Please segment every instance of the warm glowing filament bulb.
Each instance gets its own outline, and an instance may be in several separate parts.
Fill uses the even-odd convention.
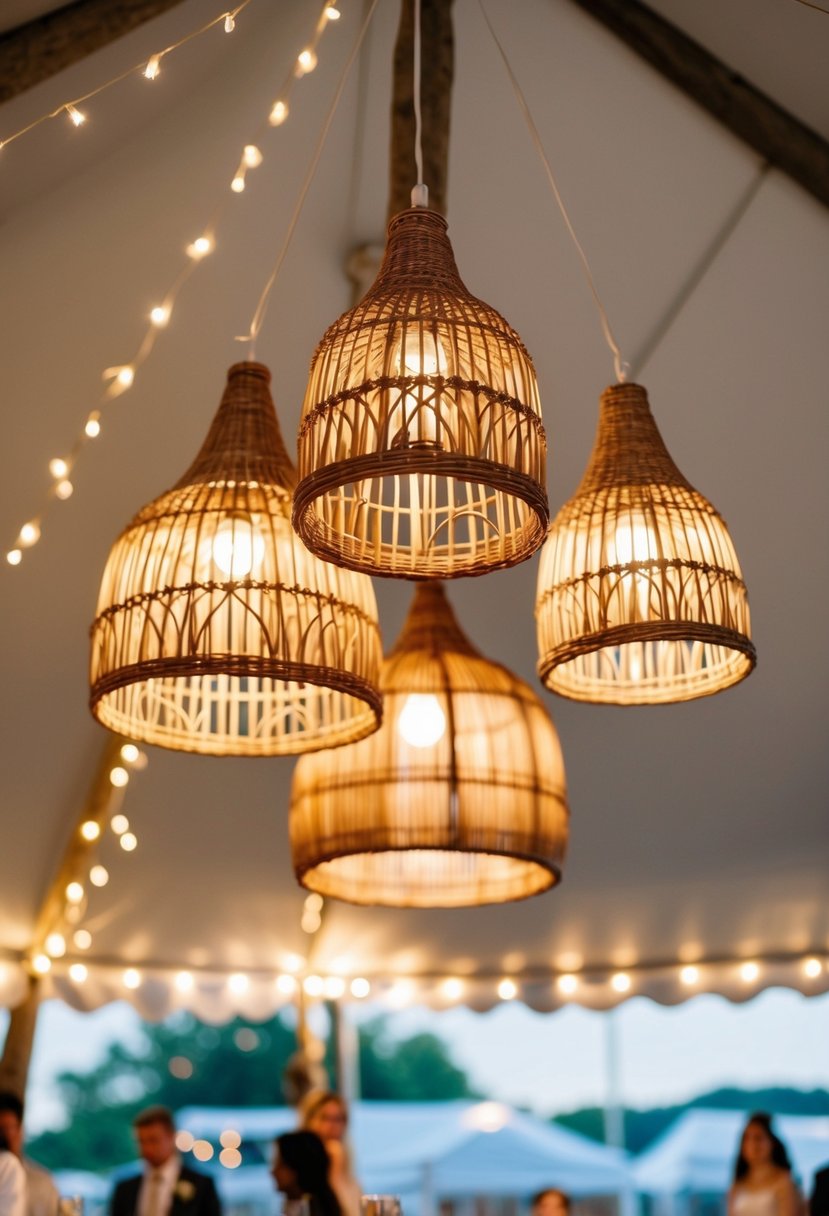
[[[41,534],[39,524],[34,520],[23,525],[20,531],[18,540],[20,545],[24,547],[29,547],[37,543]]]
[[[34,956],[32,960],[32,968],[37,974],[44,975],[51,969],[51,961],[47,955],[41,953]]]
[[[80,127],[86,120],[86,116],[73,105],[69,103],[64,107],[72,122],[76,127]]]
[[[503,1000],[511,1000],[515,998],[517,994],[517,986],[511,979],[505,978],[500,981],[497,987],[498,996]]]
[[[160,55],[153,55],[149,60],[144,70],[143,74],[148,80],[152,80],[156,79],[160,71]]]
[[[197,260],[205,256],[212,251],[213,243],[210,237],[204,235],[195,239],[187,248],[187,252],[193,259]]]
[[[804,963],[804,973],[809,978],[817,978],[821,973],[823,969],[821,961],[817,958],[808,958]]]
[[[150,315],[150,319],[153,325],[158,328],[162,328],[166,326],[169,320],[170,314],[170,307],[166,305],[159,305],[152,308]]]
[[[6,557],[7,563],[12,566],[16,566],[19,565],[22,559],[22,552],[19,548],[15,548],[7,552]]]
[[[262,153],[256,145],[245,145],[243,156],[243,161],[246,167],[251,168],[256,168],[262,163],[263,157]]]
[[[335,21],[339,19],[341,15],[339,10],[333,5],[328,5],[325,10],[325,16],[328,21]]]
[[[53,458],[49,463],[49,470],[52,477],[58,480],[66,477],[69,471],[69,466],[67,461],[62,458]]]
[[[126,769],[119,765],[112,768],[109,775],[110,783],[117,788],[123,788],[129,783],[129,774]]]
[[[232,13],[228,13],[225,15],[224,26],[224,31],[227,33],[232,33],[235,28],[235,18]]]
[[[139,749],[134,743],[127,743],[122,746],[120,750],[121,757],[126,763],[133,764],[138,760],[140,754]]]
[[[83,963],[75,963],[70,966],[69,971],[70,978],[76,983],[82,983],[88,978],[88,969]]]
[[[564,995],[572,995],[578,990],[578,978],[572,974],[564,974],[559,977],[558,982],[559,991]]]
[[[238,174],[232,179],[231,188],[234,192],[239,193],[243,192],[245,188],[245,179],[242,174]]]
[[[92,943],[92,937],[88,930],[84,929],[78,929],[73,936],[73,941],[76,948],[83,950],[89,949]]]
[[[741,978],[746,982],[753,982],[759,977],[759,965],[755,962],[746,962],[741,966],[740,971]]]
[[[55,493],[58,498],[63,501],[67,500],[71,497],[74,488],[72,482],[67,479],[62,479],[55,485]]]
[[[192,990],[194,986],[194,982],[192,974],[186,971],[182,971],[176,974],[174,983],[177,990],[181,992],[188,992]],[[191,1143],[192,1145],[192,1136]]]
[[[91,868],[89,875],[90,882],[95,886],[99,888],[106,886],[109,880],[109,873],[103,865],[97,864]]]
[[[317,65],[318,60],[315,52],[310,48],[305,48],[299,55],[297,59],[297,73],[299,76],[312,72]]]
[[[121,848],[125,851],[129,852],[133,851],[137,848],[138,840],[134,833],[130,832],[125,832],[120,836],[119,841]]]
[[[115,834],[120,836],[129,829],[129,820],[124,814],[115,814],[110,821],[110,827]]]
[[[613,975],[611,979],[611,985],[615,991],[622,993],[628,991],[631,987],[631,980],[629,975],[623,972],[618,972]]]
[[[682,983],[687,986],[693,986],[699,981],[699,969],[695,966],[690,964],[683,967],[680,972],[680,978]]]
[[[84,430],[88,438],[95,438],[99,436],[101,430],[100,417],[98,411],[93,411],[88,418]]]
[[[230,517],[222,520],[217,529],[212,542],[211,551],[212,559],[225,576],[235,579],[247,577],[254,569],[260,568],[264,558],[265,548],[264,539],[248,518]]]
[[[274,105],[269,116],[269,123],[273,126],[278,126],[283,124],[287,119],[289,112],[288,104],[282,100],[278,100]]]
[[[100,825],[97,821],[91,820],[87,820],[82,823],[80,830],[81,835],[84,840],[91,842],[97,840],[101,833]]]
[[[124,387],[130,387],[134,381],[135,372],[132,366],[126,365],[118,370],[116,377],[117,382]]]
[[[407,743],[416,748],[427,748],[436,744],[444,735],[446,728],[446,716],[436,696],[432,694],[409,694],[397,723],[398,732]]]
[[[126,988],[136,990],[141,984],[141,976],[139,971],[134,968],[127,968],[123,974],[123,983]]]
[[[65,894],[68,901],[73,904],[78,904],[83,900],[84,894],[84,889],[81,883],[74,881],[67,885]]]
[[[58,958],[63,956],[66,951],[66,942],[62,934],[56,932],[51,934],[46,938],[45,945],[46,953],[53,958]]]

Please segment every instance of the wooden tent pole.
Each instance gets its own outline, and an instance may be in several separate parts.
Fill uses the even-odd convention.
[[[422,62],[421,96],[423,123],[424,178],[429,190],[430,208],[445,214],[446,209],[451,91],[454,67],[454,43],[451,7],[452,0],[421,0]],[[390,185],[388,218],[411,206],[411,191],[416,182],[413,86],[414,0],[402,0],[400,21],[394,54],[391,123]]]
[[[40,1000],[40,983],[36,977],[30,977],[26,996],[21,1004],[12,1010],[2,1054],[0,1058],[0,1091],[9,1091],[15,1094],[22,1100],[25,1093]]]

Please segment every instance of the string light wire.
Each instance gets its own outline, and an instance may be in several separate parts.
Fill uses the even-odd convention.
[[[41,115],[19,130],[0,141],[0,150],[10,144],[48,120],[66,113],[72,118],[76,125],[81,125],[86,117],[77,110],[77,106],[97,96],[109,88],[139,71],[149,80],[156,78],[161,60],[169,54],[223,22],[228,33],[233,25],[228,28],[227,22],[230,18],[234,24],[238,15],[252,0],[242,0],[239,4],[230,10],[225,10],[217,17],[160,51],[155,53],[84,94],[61,104],[55,109]]]
[[[605,340],[613,356],[615,374],[619,383],[625,383],[630,368],[624,360],[611,328],[607,314],[596,287],[587,256],[577,236],[560,192],[556,179],[528,104],[505,50],[496,33],[482,0],[478,0],[479,7],[506,69],[515,95],[528,127],[533,143],[545,169],[551,189],[569,234],[578,253],[589,288],[598,312]]]
[[[354,62],[360,50],[379,0],[372,0],[342,72],[332,101],[319,136],[307,171],[299,192],[283,242],[271,273],[262,291],[247,334],[238,336],[237,341],[249,343],[248,359],[253,360],[256,340],[264,320],[271,292],[285,259],[309,189],[314,177],[326,140]]]

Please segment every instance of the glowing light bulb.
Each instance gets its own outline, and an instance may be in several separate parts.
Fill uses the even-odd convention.
[[[363,999],[368,996],[371,990],[370,982],[366,978],[360,977],[356,977],[351,981],[350,989],[352,996],[358,999]]]
[[[194,984],[193,975],[187,971],[181,971],[177,973],[174,982],[175,986],[178,991],[184,993],[192,991]],[[192,1144],[192,1137],[190,1137],[190,1144],[185,1151],[189,1151],[189,1148]]]
[[[126,763],[133,764],[138,760],[140,753],[138,747],[132,743],[127,743],[122,746],[120,750],[121,757]]]
[[[51,961],[47,955],[40,953],[33,957],[31,964],[33,970],[36,974],[43,975],[47,974],[51,968]]]
[[[125,832],[120,837],[119,842],[122,849],[128,852],[134,851],[137,847],[138,843],[137,837],[132,832]]]
[[[740,975],[744,982],[750,983],[755,981],[759,976],[759,967],[756,962],[750,961],[743,964],[740,968]]]
[[[66,951],[66,942],[62,934],[56,932],[48,935],[45,942],[45,950],[48,955],[53,958],[58,958],[63,956]]]
[[[341,15],[339,10],[333,5],[328,5],[325,10],[325,17],[330,21],[335,21],[339,19]]]
[[[66,103],[68,104],[64,107],[70,119],[75,126],[75,127],[79,127],[86,122],[86,115],[81,112],[72,103]]]
[[[208,1141],[201,1139],[194,1141],[192,1149],[193,1155],[200,1161],[205,1162],[211,1159],[214,1153],[213,1148]]]
[[[693,986],[699,981],[699,969],[693,965],[685,965],[680,972],[680,979],[683,984],[687,986]]]
[[[296,71],[296,75],[300,77],[313,71],[318,62],[316,54],[312,48],[307,48],[299,53],[297,60]]]
[[[241,995],[248,991],[249,985],[249,979],[247,975],[240,973],[235,973],[230,976],[228,980],[228,987],[230,991],[237,995]]]
[[[126,388],[131,386],[134,381],[135,372],[133,367],[129,365],[125,365],[118,370],[116,377],[117,383]]]
[[[194,240],[187,248],[188,255],[195,260],[198,260],[210,253],[213,248],[213,243],[212,238],[206,235],[202,235]]]
[[[409,694],[398,720],[397,728],[400,735],[407,743],[416,748],[427,748],[436,744],[444,735],[446,728],[446,716],[436,696],[432,694]]]
[[[88,820],[83,822],[80,828],[80,833],[84,840],[91,842],[99,838],[101,831],[99,823],[93,820]]]
[[[107,885],[109,878],[109,874],[107,870],[103,865],[97,864],[90,869],[89,878],[90,882],[96,887],[101,888]]]
[[[297,982],[294,976],[282,973],[278,975],[275,982],[277,990],[284,995],[293,995],[297,988]]]
[[[125,987],[132,990],[137,989],[141,983],[141,974],[136,968],[128,968],[123,973],[122,980]]]
[[[67,900],[73,904],[78,904],[84,899],[84,888],[80,882],[74,881],[68,884],[65,892]]]
[[[304,993],[311,997],[318,997],[323,994],[324,986],[323,980],[320,976],[314,975],[308,975],[303,982]]]
[[[245,187],[245,179],[243,175],[237,173],[237,175],[231,180],[231,189],[233,192],[240,193],[244,191]]]
[[[92,943],[92,937],[88,930],[84,929],[78,929],[73,936],[73,942],[76,948],[83,950],[89,949]]]
[[[631,978],[627,973],[621,972],[617,972],[611,978],[611,985],[615,991],[620,993],[627,992],[631,987]]]
[[[115,814],[110,821],[110,826],[112,830],[116,835],[120,836],[129,829],[129,820],[124,814]]]
[[[805,974],[808,978],[816,978],[821,975],[823,969],[821,961],[816,958],[810,958],[804,961],[803,969]]]
[[[431,385],[414,384],[404,388],[397,403],[390,411],[388,425],[389,447],[405,447],[416,445],[436,446],[440,441],[435,403],[435,392]],[[421,327],[416,326],[407,330],[391,356],[391,373],[406,378],[418,377],[445,376],[448,371],[448,361],[444,349],[436,335]]]
[[[55,494],[60,500],[64,501],[71,497],[74,487],[70,480],[64,479],[58,482],[55,487]]]
[[[150,314],[151,323],[157,328],[164,328],[167,324],[169,320],[171,311],[170,307],[166,305],[157,305],[152,308]]]
[[[226,1129],[220,1135],[220,1143],[224,1149],[238,1149],[241,1143],[241,1136],[238,1131],[231,1129]]]
[[[54,479],[59,480],[66,477],[69,471],[69,464],[64,458],[53,458],[49,463],[49,469],[50,473]]]
[[[566,974],[559,977],[557,983],[557,987],[562,994],[567,996],[572,995],[578,990],[578,978],[572,974]]]
[[[129,774],[127,770],[121,766],[114,766],[110,772],[109,777],[111,784],[117,788],[123,788],[129,783]]]
[[[30,547],[35,544],[40,538],[41,533],[39,525],[36,520],[32,520],[23,525],[20,531],[18,539],[19,543],[22,547]]]
[[[249,518],[242,516],[234,516],[222,520],[217,529],[211,545],[212,559],[224,575],[233,579],[243,578],[260,567],[264,558],[265,549],[264,540]]]
[[[278,126],[283,124],[287,119],[289,112],[288,104],[281,100],[275,102],[269,116],[269,123],[273,126]]]
[[[149,60],[144,70],[143,74],[147,80],[153,80],[158,77],[160,70],[160,55],[153,55]]]
[[[222,1166],[229,1169],[234,1169],[241,1165],[242,1159],[241,1154],[237,1148],[223,1148],[219,1154],[219,1161]]]
[[[442,982],[440,990],[445,999],[452,1001],[456,1001],[460,999],[463,994],[464,987],[463,982],[459,977],[450,977]]]
[[[93,411],[89,416],[85,425],[85,434],[90,438],[95,438],[99,436],[101,431],[100,416],[99,411]]]
[[[22,560],[22,551],[18,548],[10,549],[6,554],[6,559],[8,564],[12,566],[16,566],[20,564]]]
[[[244,149],[243,160],[246,167],[251,168],[257,168],[262,162],[263,156],[259,148],[254,145],[246,145]]]
[[[511,1000],[515,998],[517,994],[517,986],[511,979],[505,978],[500,981],[497,987],[497,992],[500,999],[505,1000]]]
[[[324,995],[327,999],[336,1000],[343,996],[345,989],[345,981],[339,977],[327,977],[324,982]]]
[[[69,971],[70,978],[76,983],[82,983],[88,978],[88,969],[83,963],[75,963],[70,966]]]
[[[233,32],[235,28],[235,18],[232,13],[228,13],[225,15],[224,26],[224,31],[229,34]]]

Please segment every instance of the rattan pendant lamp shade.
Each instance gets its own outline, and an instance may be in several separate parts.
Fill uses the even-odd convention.
[[[568,813],[563,759],[556,729],[536,693],[505,668],[482,657],[460,630],[440,583],[420,583],[400,638],[383,665],[384,720],[379,732],[351,746],[300,758],[295,769],[290,808],[290,836],[295,873],[304,886],[321,894],[364,905],[453,907],[519,900],[542,891],[559,881],[568,836]]]
[[[280,755],[353,741],[376,729],[382,709],[378,686],[381,651],[374,594],[369,578],[325,564],[306,551],[290,528],[290,504],[295,472],[283,443],[269,389],[270,373],[262,363],[246,362],[231,366],[224,395],[200,453],[176,486],[141,510],[112,547],[102,580],[91,646],[91,709],[102,724],[131,738],[173,749],[216,755]]]
[[[412,578],[443,578],[481,574],[525,560],[542,544],[548,520],[545,475],[546,446],[533,364],[519,337],[496,311],[470,294],[459,277],[443,216],[416,206],[391,219],[384,259],[377,278],[362,301],[328,328],[313,357],[299,437],[299,477],[294,500],[294,525],[308,547],[326,560],[374,574]]]
[[[598,431],[590,461],[578,491],[554,519],[540,562],[536,608],[540,677],[548,688],[576,700],[623,704],[655,704],[687,700],[718,692],[748,676],[755,663],[746,590],[726,524],[710,503],[689,484],[672,461],[651,414],[645,389],[635,384],[617,384],[602,393]]]

